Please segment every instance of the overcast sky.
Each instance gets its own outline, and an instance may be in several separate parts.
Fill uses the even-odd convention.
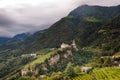
[[[33,32],[47,28],[54,23],[60,19],[65,16],[71,11],[77,7],[84,4],[94,5],[109,6],[119,5],[120,4],[120,0],[0,0],[0,36],[7,36],[11,37],[17,34],[25,32]]]

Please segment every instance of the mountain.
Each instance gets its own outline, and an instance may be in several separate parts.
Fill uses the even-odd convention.
[[[31,34],[27,33],[20,33],[22,34],[18,34],[14,36],[11,40],[16,40],[14,41],[24,39],[26,38]]]
[[[13,38],[11,38],[5,42],[3,43],[5,44],[0,45],[0,49],[1,51],[9,49],[14,50],[12,49],[17,49],[28,45],[32,43],[37,37],[38,36],[45,32],[47,30],[45,29],[46,30],[41,30],[36,32],[32,34],[28,33],[23,33],[15,35]],[[1,38],[1,40],[2,40],[2,39]]]
[[[96,31],[94,35],[93,34],[94,38],[93,40],[92,36],[90,41],[94,40],[92,41],[94,42],[90,45],[96,45],[103,49],[108,51],[109,55],[113,55],[115,53],[120,51],[120,26],[119,28],[120,24],[120,15],[116,16],[113,18],[113,19],[109,21],[104,25],[97,30]]]
[[[0,41],[2,41],[0,47],[1,52],[2,51],[6,50],[10,49],[9,50],[13,48],[14,44],[17,48],[18,43],[20,46],[21,41],[24,41],[22,40],[26,38],[31,34],[25,33],[20,33],[22,34],[18,34],[11,38],[1,38]]]
[[[104,25],[110,20],[116,16],[120,14],[120,5],[118,6],[109,7],[93,6],[84,5],[82,6],[81,6],[77,8],[71,12],[70,13],[69,15],[63,18],[59,21],[54,24],[43,34],[39,36],[38,37],[29,48],[32,50],[35,49],[35,50],[38,49],[38,50],[42,48],[51,47],[56,47],[61,46],[59,45],[63,42],[69,43],[74,39],[75,39],[80,47],[83,47],[89,45],[91,42],[90,37],[91,39],[93,34],[94,35],[96,31],[97,30]]]
[[[85,5],[81,6],[72,11],[69,15],[71,15],[75,17],[76,18],[83,19],[91,17],[95,17],[94,18],[104,21],[102,20],[106,20],[110,19],[115,16],[119,14],[120,11],[119,7],[120,9],[120,5],[116,6],[108,7],[94,6]]]
[[[4,44],[5,43],[12,38],[4,37],[0,37],[0,44]]]
[[[62,19],[49,28],[46,32],[42,34],[42,38],[39,37],[37,40],[41,41],[43,37],[43,42],[38,45],[38,42],[33,44],[35,49],[41,48],[41,44],[44,48],[40,49],[44,51],[36,51],[36,54],[39,56],[34,60],[24,66],[23,71],[25,70],[28,74],[23,75],[21,78],[27,78],[24,76],[29,76],[28,79],[30,78],[34,80],[34,78],[38,79],[49,80],[96,80],[103,79],[110,80],[114,79],[117,80],[119,79],[118,75],[119,75],[118,71],[120,71],[119,66],[120,62],[120,36],[120,17],[119,13],[117,14],[106,21],[102,22],[103,21],[96,21],[96,19],[90,20],[84,20],[78,24],[78,26],[73,25],[73,23],[79,21],[77,20],[71,20],[71,16],[68,16]],[[60,48],[60,45],[63,42],[68,44],[70,45],[73,39],[77,42],[76,45],[78,48],[78,50],[75,49],[75,45],[74,47]],[[32,76],[28,73],[32,72],[34,76],[39,75],[40,77],[29,77]],[[48,46],[42,44],[45,40],[45,43],[49,42]],[[54,49],[51,47],[55,47],[53,46],[59,47]],[[42,49],[45,49],[48,48],[48,50],[44,50]],[[36,74],[37,70],[39,72]],[[116,55],[116,53],[119,53],[119,54]],[[58,41],[58,43],[56,42],[54,41]],[[27,69],[31,68],[30,69],[30,70]],[[59,46],[55,46],[58,45],[59,45]],[[32,70],[34,71],[29,71]],[[22,70],[21,73],[22,75]],[[113,76],[115,77],[110,77]]]
[[[18,34],[11,38],[7,37],[0,37],[0,44],[6,44],[4,43],[15,41],[24,39],[30,35],[29,33],[20,33],[22,34]]]
[[[120,5],[118,6],[104,7],[99,6],[95,6],[83,5],[70,12],[69,15],[63,18],[57,22],[47,29],[42,31],[39,31],[33,34],[28,36],[28,37],[17,42],[15,41],[6,44],[1,46],[0,48],[1,50],[5,49],[7,51],[1,52],[0,57],[0,79],[3,80],[38,80],[36,79],[43,80],[96,80],[103,79],[110,80],[119,80],[119,73],[120,69],[118,68],[120,63],[120,26]],[[8,50],[7,49],[11,49],[13,50]]]
[[[27,47],[25,49],[24,47],[25,51],[34,51],[39,50],[43,48],[47,48],[58,47],[60,46],[62,42],[70,43],[73,39],[75,39],[79,46],[82,47],[86,46],[92,43],[91,40],[93,34],[94,36],[95,31],[100,27],[106,23],[111,19],[116,16],[120,14],[120,5],[116,6],[108,7],[94,6],[84,5],[75,9],[69,13],[69,15],[63,18],[54,24],[41,35],[42,34],[38,34],[37,37],[33,37],[37,34],[35,32],[35,35],[31,35],[26,39],[15,42],[14,41],[14,39],[12,44],[11,42],[4,45],[5,49],[9,48],[11,46],[13,48],[19,48],[18,44],[19,45]],[[24,33],[23,35],[25,35]],[[19,40],[19,37],[18,38]],[[30,50],[27,50],[28,49]]]

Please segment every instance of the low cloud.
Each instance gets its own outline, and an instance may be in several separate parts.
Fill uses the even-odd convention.
[[[0,2],[0,36],[9,36],[11,37],[17,34],[25,32],[32,32],[32,33],[36,31],[48,28],[51,25],[63,17],[69,14],[69,12],[73,10],[75,8],[81,5],[86,4],[94,5],[111,6],[116,5],[120,3],[120,0],[43,0],[45,1],[39,0],[34,1],[32,0],[3,0],[1,1]],[[8,2],[11,1],[11,3]]]

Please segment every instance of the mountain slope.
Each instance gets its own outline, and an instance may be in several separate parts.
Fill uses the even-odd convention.
[[[92,6],[85,5],[85,6],[78,7],[78,8],[74,10],[67,16],[63,18],[59,21],[52,25],[45,33],[41,35],[35,40],[31,46],[28,47],[32,50],[34,50],[32,49],[38,50],[42,48],[51,47],[56,47],[61,46],[59,45],[63,42],[70,43],[74,38],[77,41],[78,45],[82,47],[90,44],[91,42],[89,40],[94,33],[95,35],[96,30],[98,30],[100,26],[101,27],[111,19],[116,16],[120,14],[120,6],[108,7]]]
[[[120,13],[120,5],[118,6],[108,7],[94,6],[82,5],[84,6],[81,6],[72,11],[69,15],[71,15],[75,17],[76,18],[82,19],[86,17],[90,17],[88,16],[94,17],[100,20],[106,20],[110,19],[115,16],[118,15],[119,11]]]
[[[4,37],[0,37],[0,45],[4,44],[5,43],[12,38]]]
[[[93,40],[93,44],[91,45],[97,45],[101,48],[105,50],[109,51],[109,55],[111,53],[112,56],[112,53],[119,52],[120,50],[120,15],[117,16],[111,20],[109,21],[104,25],[97,30],[93,36],[94,36],[94,39],[90,39]]]
[[[5,44],[0,45],[0,51],[3,51],[8,49],[12,50],[15,49],[19,49],[19,48],[27,46],[33,42],[37,37],[38,36],[45,32],[47,30],[42,30],[38,31],[33,34],[25,33],[19,34],[15,36],[12,38],[11,38],[4,43]]]

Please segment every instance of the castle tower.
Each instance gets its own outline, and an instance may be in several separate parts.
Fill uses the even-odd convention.
[[[71,45],[77,52],[78,50],[78,48],[77,48],[75,40],[73,40]]]
[[[74,46],[76,46],[75,40],[73,40],[71,45]]]

